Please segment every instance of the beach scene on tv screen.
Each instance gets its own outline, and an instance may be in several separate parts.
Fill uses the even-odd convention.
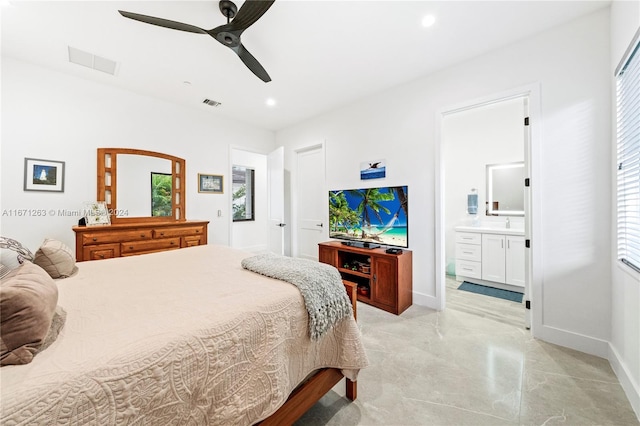
[[[385,245],[408,247],[408,195],[407,186],[375,188],[344,190],[334,190],[329,192],[329,206],[330,238],[368,242]]]

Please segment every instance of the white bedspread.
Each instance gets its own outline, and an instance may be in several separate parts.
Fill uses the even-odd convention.
[[[320,340],[311,341],[308,334],[307,313],[300,293],[293,285],[243,270],[239,262],[250,254],[219,246],[208,245],[141,256],[79,263],[79,272],[73,277],[58,281],[59,303],[67,312],[66,325],[55,343],[26,365],[1,367],[0,372],[1,424],[98,425],[140,424],[153,425],[252,424],[272,414],[286,399],[289,393],[314,370],[325,367],[341,368],[346,376],[354,380],[367,361],[354,318],[346,319]]]

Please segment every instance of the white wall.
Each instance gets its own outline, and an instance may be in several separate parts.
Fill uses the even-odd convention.
[[[640,274],[631,271],[616,260],[615,219],[612,225],[612,281],[611,322],[612,328],[609,359],[636,413],[640,418]],[[613,93],[611,105],[615,105],[615,86],[614,71],[621,60],[634,35],[640,28],[640,1],[614,1],[611,8],[611,53],[609,75]],[[614,218],[616,213],[615,202],[616,197],[615,176],[615,170],[612,174],[611,201],[611,213]],[[615,130],[615,121],[613,121],[611,140],[611,157],[615,158],[616,147]],[[615,108],[612,108],[612,120],[615,120]]]
[[[414,256],[413,290],[415,303],[437,307],[435,281],[435,157],[437,114],[447,107],[527,85],[538,84],[540,88],[540,122],[531,124],[539,142],[537,164],[541,175],[532,184],[540,199],[532,244],[539,245],[541,254],[535,267],[534,300],[540,307],[538,331],[545,339],[605,356],[610,332],[610,222],[611,155],[608,142],[610,138],[609,11],[605,9],[588,16],[442,71],[362,100],[277,133],[277,143],[286,146],[286,168],[291,170],[292,149],[304,142],[326,140],[327,187],[359,187],[358,167],[361,161],[383,158],[387,161],[387,185],[409,184],[410,243]]]
[[[10,58],[2,57],[1,200],[0,211],[5,212],[21,209],[43,209],[54,212],[45,218],[24,216],[1,215],[1,235],[16,238],[35,252],[45,237],[55,238],[74,248],[75,236],[71,229],[80,217],[58,215],[57,211],[82,209],[82,202],[96,199],[96,148],[101,147],[127,147],[161,152],[184,158],[187,172],[186,219],[209,220],[209,243],[229,244],[229,215],[231,202],[228,183],[229,145],[239,145],[266,152],[273,150],[275,137],[273,132],[250,127],[241,123],[217,117],[212,109],[187,108],[41,68]],[[24,157],[66,161],[65,193],[23,192],[23,165]],[[197,173],[225,174],[225,193],[221,195],[201,194],[197,193]],[[218,209],[223,211],[223,217],[217,218]]]
[[[254,169],[255,187],[254,221],[249,221],[233,222],[231,229],[231,246],[236,248],[254,252],[259,252],[267,249],[267,228],[268,224],[267,215],[267,157],[266,155],[240,149],[232,148],[231,155],[231,162],[230,167],[233,165]],[[229,188],[231,188],[231,174],[229,174]],[[232,210],[229,213],[229,220],[232,220]]]
[[[442,119],[442,154],[445,177],[445,259],[448,272],[452,272],[455,267],[455,226],[469,224],[471,217],[466,214],[467,204],[467,195],[473,187],[478,190],[478,220],[484,222],[505,221],[504,217],[491,217],[485,215],[486,189],[486,165],[520,162],[524,161],[524,98],[516,98],[447,115]],[[523,224],[523,217],[509,219]],[[524,183],[519,182],[522,192]]]

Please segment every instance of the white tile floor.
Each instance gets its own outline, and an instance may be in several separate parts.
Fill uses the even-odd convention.
[[[360,303],[358,304],[358,319],[371,365],[360,373],[358,384],[358,399],[352,403],[344,398],[344,385],[340,383],[298,421],[297,425],[582,425],[636,425],[640,424],[608,362],[603,359],[533,339],[524,326],[524,307],[517,303],[457,290],[458,283],[450,279],[447,285],[447,310],[440,312],[414,305],[399,317]]]

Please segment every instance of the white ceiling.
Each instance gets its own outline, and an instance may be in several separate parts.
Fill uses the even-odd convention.
[[[167,29],[123,18],[118,9],[192,24],[208,30],[226,22],[215,1],[44,1],[2,0],[2,54],[70,74],[206,111],[221,117],[228,117],[266,129],[282,129],[370,94],[390,88],[487,52],[609,5],[610,1],[312,1],[277,0],[261,19],[243,33],[242,42],[270,74],[272,82],[264,83],[252,74],[234,53],[209,36]],[[118,65],[114,76],[68,62],[68,45],[116,61]],[[422,28],[421,21],[425,14],[434,14],[437,20],[431,28]],[[222,102],[221,107],[213,108],[201,103],[206,98]],[[276,98],[276,107],[266,107],[266,98]],[[236,1],[239,8],[244,0]]]

